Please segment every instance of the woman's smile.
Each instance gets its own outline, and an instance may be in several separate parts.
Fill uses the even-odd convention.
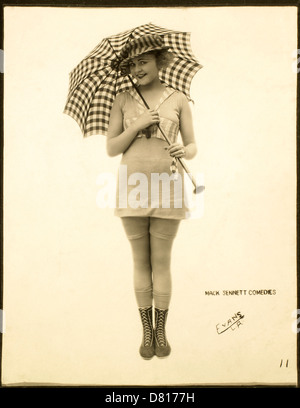
[[[145,85],[150,83],[158,77],[158,68],[157,68],[155,56],[150,54],[145,54],[133,59],[130,64],[130,70],[132,75],[140,82]]]

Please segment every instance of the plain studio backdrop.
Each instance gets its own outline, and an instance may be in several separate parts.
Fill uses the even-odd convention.
[[[296,336],[295,332],[296,282],[296,87],[297,7],[147,8],[95,8],[5,7],[4,191],[4,296],[5,332],[3,336],[2,384],[71,384],[122,385],[256,383],[291,384],[296,382]],[[200,204],[205,208],[200,217],[183,221],[174,244],[172,261],[173,293],[167,325],[172,354],[165,360],[143,361],[138,353],[142,332],[133,290],[131,250],[119,219],[113,215],[113,208],[98,208],[97,199],[100,189],[99,176],[104,173],[116,175],[120,157],[109,158],[106,153],[104,136],[99,135],[84,139],[76,122],[63,113],[68,91],[69,73],[103,38],[149,22],[162,27],[191,32],[191,48],[203,67],[195,76],[191,89],[194,124],[199,154],[186,164],[196,174],[202,174],[206,188]],[[244,316],[240,323],[220,334],[217,329],[239,312]]]

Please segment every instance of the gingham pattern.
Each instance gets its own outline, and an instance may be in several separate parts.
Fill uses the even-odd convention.
[[[98,134],[107,135],[111,107],[117,94],[130,89],[132,85],[128,77],[122,75],[120,71],[112,68],[113,64],[121,57],[121,50],[131,40],[140,38],[146,35],[155,34],[160,35],[163,40],[163,45],[168,47],[175,57],[171,65],[161,72],[161,80],[169,86],[182,92],[191,100],[190,93],[190,85],[195,74],[202,66],[195,58],[190,47],[190,33],[170,30],[159,27],[149,23],[110,37],[103,39],[86,58],[79,63],[70,74],[69,81],[69,92],[64,112],[76,120],[80,127],[84,137]]]
[[[131,59],[136,57],[147,52],[156,50],[161,49],[169,49],[165,45],[163,41],[162,36],[158,35],[145,35],[145,36],[132,40],[123,47],[119,56],[116,56],[115,60],[112,65],[115,69],[120,70],[122,74],[126,75],[130,73],[128,69],[128,63]]]

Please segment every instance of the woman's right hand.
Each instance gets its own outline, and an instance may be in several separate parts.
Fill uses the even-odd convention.
[[[150,109],[148,109],[135,120],[134,125],[137,131],[140,131],[147,128],[152,125],[155,124],[159,123],[160,119],[159,120],[159,115],[157,111]]]

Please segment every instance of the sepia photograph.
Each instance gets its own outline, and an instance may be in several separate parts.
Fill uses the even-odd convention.
[[[2,357],[1,382],[3,387],[26,386],[172,387],[207,386],[297,386],[297,340],[300,311],[297,302],[297,78],[300,52],[297,48],[297,6],[229,7],[38,7],[6,6],[4,10],[3,261]],[[116,392],[109,392],[104,402],[139,402],[139,394],[126,401]],[[174,402],[171,395],[151,395],[149,402]],[[181,396],[187,403],[190,395]]]

